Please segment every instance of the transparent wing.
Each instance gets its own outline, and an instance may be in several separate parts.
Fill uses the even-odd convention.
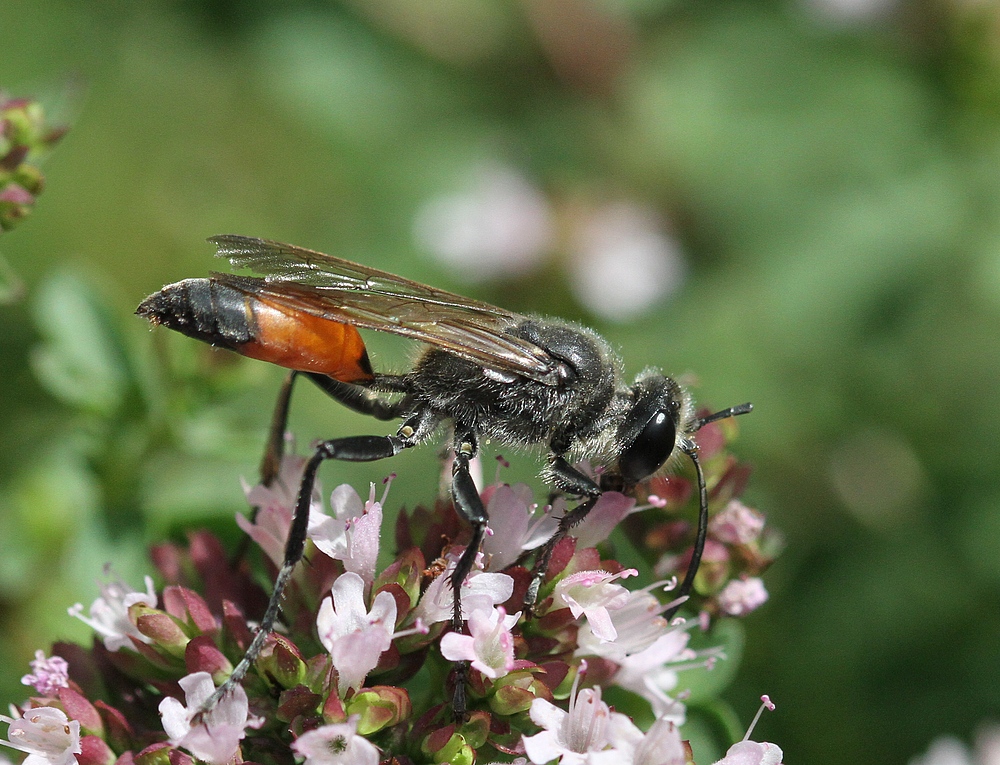
[[[228,274],[213,274],[213,278],[242,290],[262,295],[293,310],[363,328],[389,332],[433,345],[492,369],[516,373],[546,384],[555,384],[558,361],[537,345],[511,334],[511,330],[526,319],[522,315],[332,256],[282,243],[235,235],[222,235],[210,239],[218,248],[218,255],[229,259],[234,267],[247,268],[262,275],[262,279]]]

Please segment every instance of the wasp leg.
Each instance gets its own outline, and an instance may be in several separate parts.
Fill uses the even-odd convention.
[[[582,502],[562,517],[556,530],[540,550],[536,560],[531,580],[524,601],[526,615],[531,616],[554,549],[559,542],[568,535],[569,531],[586,517],[602,494],[601,488],[591,479],[568,463],[562,456],[555,455],[550,457],[547,475],[557,487],[567,492],[584,498]]]
[[[279,473],[281,460],[283,456],[286,430],[291,397],[295,381],[299,373],[292,370],[285,378],[277,398],[269,430],[264,454],[261,461],[259,469],[262,484],[266,487],[272,486]]]
[[[332,398],[352,410],[385,421],[399,418],[409,407],[410,400],[405,398],[394,401],[387,400],[365,387],[342,382],[318,373],[306,373],[293,370],[285,378],[277,399],[260,468],[261,483],[270,488],[279,473],[281,460],[283,456],[290,402],[295,381],[298,376],[304,375]],[[394,387],[400,387],[400,379],[393,376],[383,375],[385,384]]]
[[[306,373],[307,377],[318,387],[332,398],[353,411],[384,421],[397,419],[410,408],[411,400],[407,397],[393,401],[384,398],[370,388],[360,385],[342,382],[318,373]],[[380,375],[377,381],[380,386],[390,388],[395,392],[404,390],[401,377],[386,375]]]
[[[298,561],[302,558],[306,538],[311,500],[317,472],[321,463],[329,459],[357,462],[369,462],[391,457],[416,444],[415,437],[398,436],[353,436],[325,441],[318,444],[313,455],[306,465],[298,493],[291,526],[285,548],[284,559],[275,581],[269,603],[255,635],[244,655],[229,677],[202,705],[199,715],[209,711],[227,694],[240,683],[258,656],[277,619],[284,590]],[[414,431],[410,425],[409,434]]]
[[[455,439],[455,457],[452,470],[452,496],[456,509],[471,524],[472,536],[455,567],[450,580],[453,592],[453,606],[452,629],[457,632],[462,632],[461,587],[473,568],[485,533],[488,517],[481,498],[470,473],[469,464],[478,452],[478,445],[474,434],[469,431],[458,432]],[[456,669],[453,709],[456,719],[464,719],[467,711],[466,682],[469,666],[469,662],[457,662]]]

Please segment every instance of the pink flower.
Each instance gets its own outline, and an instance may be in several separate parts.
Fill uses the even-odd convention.
[[[157,598],[152,579],[146,575],[145,582],[147,589],[145,593],[136,591],[119,578],[112,579],[111,566],[108,563],[103,571],[108,580],[100,586],[102,595],[94,601],[89,610],[90,618],[82,616],[83,605],[78,603],[68,609],[68,613],[84,622],[102,636],[105,647],[114,653],[124,647],[131,647],[133,639],[149,644],[153,640],[142,634],[131,620],[128,611],[132,605],[141,604],[154,609],[157,604]]]
[[[496,679],[510,672],[515,666],[514,657],[512,629],[520,616],[520,612],[509,617],[503,607],[492,608],[486,609],[477,609],[470,614],[468,621],[469,635],[462,635],[451,631],[441,638],[440,647],[442,655],[450,661],[470,661],[472,667],[491,679]]]
[[[748,740],[755,726],[765,709],[773,711],[775,706],[766,694],[760,697],[762,703],[748,729],[743,740],[731,746],[724,757],[713,765],[781,765],[783,755],[782,751],[777,745],[769,743],[760,743]]]
[[[540,547],[554,532],[558,522],[551,512],[536,514],[537,506],[532,501],[532,489],[525,484],[507,485],[502,483],[493,491],[487,504],[487,512],[492,533],[483,540],[482,550],[486,556],[488,570],[500,571],[512,564],[526,551]]]
[[[748,544],[758,539],[765,525],[765,518],[761,513],[745,505],[737,499],[731,499],[723,510],[712,517],[709,523],[709,532],[716,540],[728,544]]]
[[[583,521],[573,528],[572,534],[577,540],[577,549],[593,547],[604,541],[624,518],[634,511],[636,504],[636,500],[617,492],[608,491],[602,494],[594,506]]]
[[[380,501],[375,501],[375,485],[371,483],[369,499],[363,503],[355,490],[349,485],[338,486],[331,495],[331,508],[334,512],[334,518],[321,513],[310,526],[309,536],[317,548],[332,558],[342,561],[347,571],[357,573],[368,587],[374,580],[379,546],[384,503],[390,481],[386,481],[386,489]]]
[[[357,573],[348,572],[335,579],[332,590],[332,596],[325,599],[321,605],[317,619],[318,634],[322,643],[330,653],[332,662],[338,673],[338,691],[343,697],[349,689],[359,689],[369,672],[377,666],[381,654],[390,647],[394,633],[397,609],[395,600],[390,593],[384,591],[377,593],[370,612],[365,605],[365,583]]]
[[[717,601],[722,611],[731,616],[741,617],[748,614],[767,601],[768,595],[762,579],[755,576],[743,579],[736,579],[729,581],[717,597]]]
[[[241,513],[236,514],[237,525],[260,546],[277,567],[283,562],[285,547],[291,524],[303,471],[307,460],[302,455],[286,454],[282,459],[278,476],[269,488],[260,484],[250,487],[245,483],[243,487],[248,504],[257,509],[252,521]],[[317,514],[323,517],[319,489],[315,488],[311,499],[310,512],[310,523]]]
[[[737,743],[730,747],[725,756],[713,765],[781,765],[783,752],[777,745],[769,743],[762,743],[746,740]]]
[[[69,765],[76,762],[74,755],[82,753],[80,737],[80,722],[75,720],[71,721],[61,709],[50,707],[41,707],[26,710],[21,717],[16,718],[0,715],[0,721],[9,723],[8,740],[0,743],[28,754],[21,765]]]
[[[68,663],[62,657],[56,656],[46,658],[44,651],[38,649],[35,653],[35,659],[30,664],[34,673],[23,676],[21,680],[22,684],[33,686],[37,692],[43,696],[55,696],[59,688],[68,687]]]
[[[292,744],[293,751],[305,758],[305,765],[378,765],[380,759],[379,750],[365,738],[357,734],[358,715],[353,715],[344,723],[325,725],[305,733],[298,737]]]
[[[627,569],[617,574],[611,574],[602,570],[592,570],[577,572],[566,577],[558,582],[554,591],[554,608],[569,607],[574,617],[578,619],[582,615],[586,615],[590,628],[595,636],[604,641],[614,641],[618,634],[608,611],[621,608],[629,601],[629,591],[621,585],[613,584],[614,580],[638,574],[635,569]]]
[[[256,728],[263,724],[263,720],[248,715],[248,697],[243,687],[238,685],[212,708],[202,714],[198,724],[192,724],[194,717],[202,712],[202,707],[216,689],[209,672],[196,672],[186,676],[178,682],[185,694],[186,705],[172,697],[165,697],[158,706],[163,727],[172,745],[186,749],[197,759],[216,765],[224,765],[232,760],[236,754],[247,727]]]

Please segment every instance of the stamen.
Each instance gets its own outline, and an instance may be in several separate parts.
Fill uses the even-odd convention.
[[[776,707],[767,694],[761,696],[762,703],[742,740],[747,741],[761,716],[765,708],[771,711],[775,711]]]
[[[388,493],[392,483],[398,475],[395,472],[391,473],[383,479],[383,484],[385,485],[385,489],[382,496],[380,500],[380,503],[384,508]]]
[[[510,463],[501,455],[496,455],[497,466],[496,470],[494,484],[501,484],[501,469],[510,468]]]

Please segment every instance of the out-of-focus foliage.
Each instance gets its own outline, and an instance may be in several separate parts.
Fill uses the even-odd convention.
[[[563,315],[594,325],[621,348],[631,374],[648,364],[697,377],[699,399],[721,406],[753,400],[736,449],[757,466],[749,498],[787,532],[787,551],[766,576],[772,600],[748,619],[744,663],[727,697],[748,716],[763,691],[779,703],[757,734],[782,746],[790,763],[905,762],[938,733],[968,734],[1000,705],[1000,448],[1000,12],[994,4],[957,0],[787,0],[778,3],[707,0],[361,0],[297,2],[11,0],[0,5],[0,86],[54,103],[77,76],[87,85],[73,128],[45,166],[48,188],[29,221],[0,239],[3,255],[28,285],[26,300],[0,309],[0,617],[6,626],[0,687],[8,700],[25,696],[18,680],[36,647],[82,634],[64,609],[95,594],[93,578],[107,559],[129,581],[142,581],[145,543],[200,522],[223,531],[242,505],[238,475],[252,479],[281,372],[148,329],[130,313],[141,298],[164,283],[216,269],[204,237],[227,232],[265,236],[321,249],[518,309]],[[303,390],[291,423],[302,438],[383,430]],[[400,495],[431,496],[438,482],[433,448],[399,457]],[[326,483],[364,484],[390,467],[336,465]],[[373,337],[375,363],[402,369],[407,350]],[[505,268],[480,269],[485,256],[513,258]]]

